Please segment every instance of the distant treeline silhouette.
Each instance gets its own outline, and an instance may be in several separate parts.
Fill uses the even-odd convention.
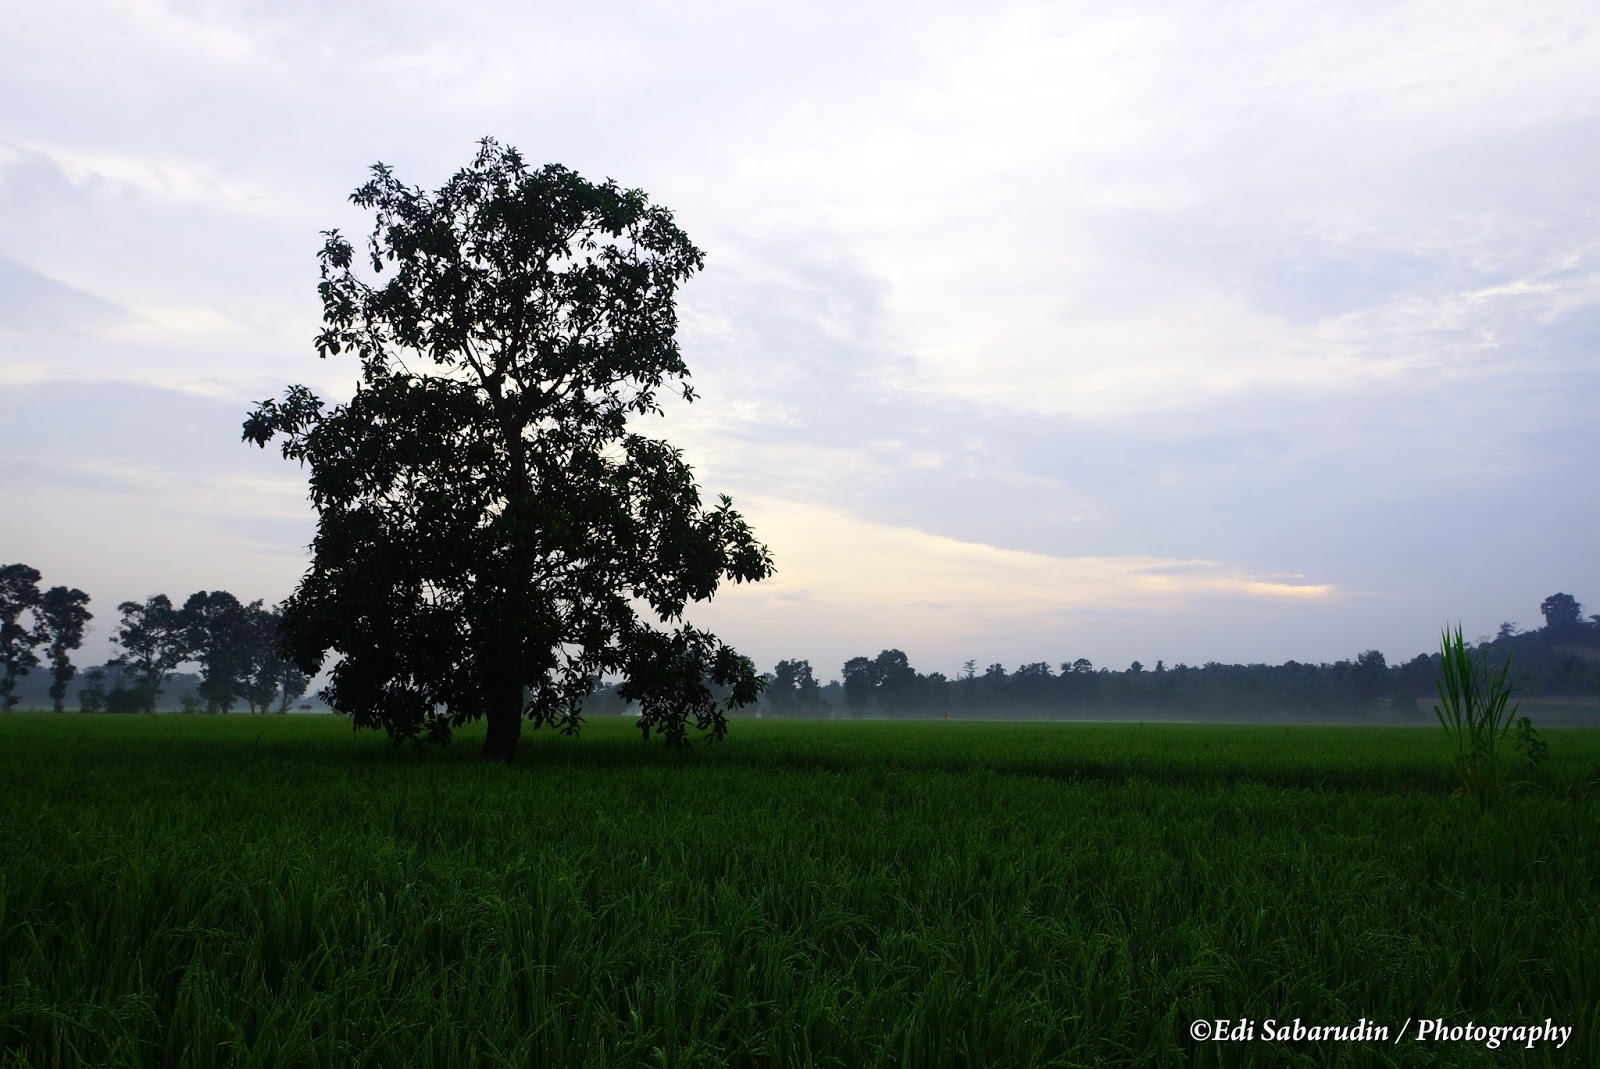
[[[1377,649],[1335,663],[1233,664],[1210,662],[1200,666],[1133,663],[1123,672],[1096,667],[1085,658],[1062,663],[1033,662],[1009,671],[999,662],[981,670],[970,660],[955,677],[915,671],[904,652],[890,648],[873,657],[855,657],[843,663],[840,680],[817,686],[808,661],[783,661],[769,674],[759,710],[761,716],[853,716],[993,718],[1090,718],[1144,716],[1178,718],[1305,719],[1384,716],[1429,719],[1441,657],[1435,651],[1392,666]],[[1569,594],[1555,594],[1541,604],[1546,626],[1525,632],[1508,621],[1486,642],[1493,664],[1509,654],[1518,697],[1600,698],[1600,615],[1583,618],[1580,604]],[[598,688],[592,706],[596,712],[620,706],[610,688]]]
[[[119,655],[80,675],[69,654],[80,647],[90,620],[88,593],[63,586],[40,590],[41,572],[19,563],[0,566],[0,710],[49,704],[58,713],[72,700],[83,712],[146,713],[161,707],[164,693],[171,700],[174,681],[184,683],[176,697],[185,711],[220,713],[245,705],[251,712],[286,711],[303,696],[311,680],[282,654],[280,610],[266,608],[261,600],[245,604],[228,591],[197,591],[178,608],[164,593],[118,605],[121,620],[113,640]],[[175,669],[190,662],[200,667],[198,678],[180,676]],[[43,646],[48,654],[48,681],[35,671],[42,663],[37,650]]]
[[[874,657],[856,656],[841,665],[841,678],[822,684],[807,660],[782,660],[769,672],[759,705],[743,714],[770,717],[848,717],[1273,719],[1428,718],[1441,658],[1435,651],[1392,666],[1377,649],[1330,663],[1145,665],[1137,661],[1121,672],[1095,666],[1088,660],[1025,663],[1015,669],[967,661],[956,676],[916,671],[903,651],[888,648]],[[253,711],[286,711],[304,695],[310,681],[277,653],[279,613],[221,591],[195,593],[179,608],[163,595],[118,605],[122,616],[115,640],[121,655],[79,676],[67,653],[81,642],[88,595],[64,588],[40,592],[37,570],[13,564],[0,570],[0,654],[0,687],[7,707],[75,704],[85,711],[137,712],[167,707],[222,713],[241,704]],[[1600,614],[1585,618],[1577,598],[1558,592],[1540,603],[1546,626],[1525,631],[1509,621],[1484,641],[1495,664],[1510,655],[1517,697],[1600,698]],[[613,683],[597,683],[584,708],[590,716],[628,712]],[[42,672],[34,648],[49,645],[50,670]],[[199,664],[198,676],[175,672],[184,663]]]

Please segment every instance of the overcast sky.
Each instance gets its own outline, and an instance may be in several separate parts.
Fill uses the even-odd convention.
[[[119,601],[217,588],[275,603],[304,573],[314,522],[298,467],[238,441],[249,407],[299,381],[341,400],[354,389],[354,363],[315,357],[319,230],[368,231],[347,196],[381,160],[405,183],[437,189],[490,134],[528,157],[646,190],[707,254],[707,268],[680,291],[681,343],[702,400],[645,429],[684,446],[707,494],[730,493],[775,556],[774,579],[726,591],[694,615],[768,669],[778,658],[808,657],[825,679],[848,657],[898,646],[921,671],[1089,657],[1095,664],[1332,661],[1378,647],[1394,662],[1433,648],[1446,621],[1483,636],[1505,620],[1538,627],[1540,599],[1561,590],[1600,607],[1600,5],[1582,2],[918,3],[232,4],[55,1],[9,7],[0,35],[0,563],[23,561],[93,596],[87,663],[108,655]]]

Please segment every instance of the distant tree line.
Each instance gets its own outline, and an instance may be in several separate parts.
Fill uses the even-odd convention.
[[[1135,661],[1123,672],[1096,667],[1088,660],[1025,663],[1012,670],[997,662],[981,670],[969,659],[955,677],[917,671],[901,649],[844,661],[840,679],[821,684],[807,659],[782,660],[766,675],[758,713],[770,717],[868,717],[1054,718],[1154,714],[1304,717],[1386,709],[1397,715],[1415,714],[1432,700],[1440,662],[1437,652],[1391,666],[1379,650],[1367,650],[1353,659],[1327,663],[1146,665]],[[185,712],[224,713],[243,705],[254,713],[285,712],[305,694],[311,679],[281,654],[281,612],[221,590],[195,592],[179,608],[164,594],[120,604],[115,658],[84,673],[76,696],[83,712],[153,712],[180,665],[199,664],[199,682],[180,699]],[[80,647],[89,619],[88,594],[62,585],[40,590],[40,571],[22,564],[0,566],[0,707],[9,712],[17,703],[17,683],[41,664],[48,664],[52,708],[61,712],[77,670],[69,654]],[[1495,656],[1509,656],[1519,696],[1600,698],[1600,614],[1585,616],[1576,597],[1558,592],[1540,603],[1545,627],[1525,631],[1508,621],[1482,643]],[[617,684],[593,679],[581,710],[588,715],[615,715],[631,711]],[[728,688],[707,680],[708,689],[719,702]]]
[[[85,609],[90,597],[81,590],[64,586],[52,587],[41,592],[38,585],[43,575],[36,569],[21,563],[0,566],[0,674],[0,708],[9,713],[18,700],[15,691],[18,680],[40,664],[37,648],[45,647],[52,679],[50,693],[55,711],[62,711],[67,687],[76,670],[68,654],[81,645],[85,628],[92,615]]]
[[[834,716],[1046,718],[1142,714],[1224,715],[1306,717],[1386,710],[1397,716],[1415,715],[1432,701],[1440,655],[1421,654],[1404,663],[1390,665],[1380,651],[1370,649],[1349,660],[1325,663],[1167,665],[1159,660],[1152,669],[1135,660],[1124,672],[1095,667],[1089,660],[1026,663],[1009,672],[1000,662],[979,671],[975,661],[967,661],[956,678],[915,671],[903,650],[889,649],[872,658],[857,656],[843,663],[840,681],[818,687],[807,661],[784,661],[769,675],[759,711],[764,716]],[[1509,655],[1519,697],[1600,697],[1600,615],[1583,616],[1578,600],[1565,593],[1550,596],[1541,604],[1546,626],[1529,632],[1508,621],[1485,644],[1493,657]]]
[[[197,662],[200,669],[199,684],[182,698],[184,711],[224,713],[244,705],[253,713],[284,712],[304,695],[311,679],[280,654],[282,614],[259,600],[246,604],[225,590],[195,592],[178,608],[164,593],[118,605],[121,619],[114,641],[120,653],[104,665],[84,672],[77,698],[84,712],[151,712],[180,665]],[[39,591],[40,571],[23,564],[0,566],[0,656],[4,663],[0,681],[0,703],[7,712],[17,704],[16,683],[41,663],[36,649],[44,646],[50,667],[52,709],[62,712],[70,682],[78,672],[68,655],[82,644],[87,622],[93,618],[86,607],[90,599],[83,591],[62,586]]]

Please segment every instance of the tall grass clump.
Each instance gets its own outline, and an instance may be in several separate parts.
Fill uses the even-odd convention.
[[[1538,766],[1548,749],[1538,737],[1528,717],[1517,718],[1518,705],[1508,706],[1513,687],[1510,681],[1511,651],[1497,671],[1490,667],[1487,647],[1480,647],[1475,654],[1466,647],[1459,623],[1452,634],[1448,627],[1441,635],[1441,677],[1436,685],[1439,703],[1433,707],[1437,718],[1456,746],[1455,766],[1460,777],[1463,792],[1474,795],[1483,806],[1497,801],[1502,785],[1504,742],[1515,724],[1517,731],[1516,738],[1530,764]]]

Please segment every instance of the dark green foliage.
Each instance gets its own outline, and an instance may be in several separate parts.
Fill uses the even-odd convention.
[[[44,638],[40,628],[23,623],[23,614],[36,611],[41,598],[37,585],[42,575],[38,570],[24,564],[16,563],[0,567],[0,710],[8,712],[16,705],[15,687],[17,679],[38,665],[39,659],[34,650]]]
[[[1167,665],[1159,660],[1154,671],[1132,666],[1122,673],[1096,668],[1085,658],[1061,662],[1057,673],[1040,661],[1009,670],[995,662],[980,674],[975,661],[968,661],[957,679],[916,673],[916,699],[906,704],[912,716],[937,716],[948,706],[959,716],[984,718],[1193,719],[1324,722],[1329,721],[1425,723],[1425,714],[1418,715],[1417,695],[1432,693],[1440,664],[1439,654],[1419,655],[1404,664],[1389,665],[1381,651],[1367,650],[1352,660],[1324,663]],[[1574,644],[1548,630],[1513,633],[1502,627],[1502,636],[1488,644],[1495,656],[1515,654],[1516,671],[1509,678],[1521,693],[1548,708],[1570,708],[1573,717],[1600,711],[1600,638],[1594,645]],[[859,657],[846,664],[844,696],[855,695],[854,715],[887,710],[878,700],[877,660]]]
[[[656,393],[665,388],[694,399],[676,340],[675,292],[704,262],[667,211],[610,181],[596,186],[558,165],[531,171],[516,152],[485,138],[475,161],[434,194],[402,186],[382,164],[351,200],[377,214],[368,249],[372,272],[394,274],[379,287],[353,273],[354,249],[337,231],[328,231],[321,255],[322,355],[352,353],[360,359],[360,385],[348,404],[329,407],[302,385],[259,405],[244,424],[244,438],[261,446],[281,435],[283,456],[308,464],[319,522],[311,568],[282,609],[286,651],[304,672],[317,672],[330,652],[340,655],[324,698],[364,727],[381,727],[397,738],[447,738],[453,728],[487,715],[486,758],[511,759],[524,718],[573,732],[594,678],[622,675],[625,696],[641,704],[640,728],[681,744],[689,721],[718,738],[726,731],[725,712],[755,699],[761,685],[753,666],[713,636],[680,624],[687,603],[709,599],[723,580],[756,581],[772,573],[770,558],[726,497],[707,510],[680,451],[630,430],[632,419],[661,412]],[[644,603],[671,631],[657,630],[636,615],[634,604]]]
[[[864,657],[854,657],[843,664],[842,671],[843,690],[848,710],[852,718],[860,719],[865,716],[873,701],[876,684],[876,671],[873,662]]]
[[[252,614],[262,608],[259,601],[247,608],[229,591],[198,591],[188,598],[180,612],[187,631],[186,644],[190,657],[201,664],[201,680],[196,692],[206,712],[215,714],[229,711],[252,675],[252,661],[257,653],[254,642],[259,628]]]
[[[762,708],[767,715],[813,717],[824,714],[826,705],[808,660],[782,660],[775,665],[762,694]]]
[[[885,651],[876,658],[856,657],[845,663],[841,690],[852,716],[861,717],[873,711],[937,717],[948,707],[958,716],[983,718],[1194,719],[1324,722],[1330,720],[1382,723],[1426,723],[1416,697],[1433,692],[1441,655],[1420,654],[1405,663],[1390,665],[1381,651],[1369,649],[1352,659],[1326,663],[1168,665],[1160,660],[1152,671],[1135,661],[1126,672],[1098,669],[1086,658],[1059,662],[1059,673],[1043,662],[1027,663],[1012,671],[995,662],[980,674],[976,660],[967,661],[957,679],[947,680],[939,673],[908,675],[897,651]],[[1573,622],[1581,606],[1565,594],[1545,600],[1558,608],[1554,623],[1531,632],[1505,622],[1489,646],[1495,657],[1515,655],[1516,670],[1507,680],[1544,710],[1578,718],[1600,712],[1600,626]],[[915,699],[895,704],[896,688],[883,689],[885,673],[901,681],[899,695],[914,693]]]
[[[852,717],[859,719],[874,707],[889,717],[942,716],[951,708],[950,682],[941,672],[924,676],[914,670],[905,652],[889,648],[870,660],[864,657],[853,658],[843,666],[843,691],[846,705]]]
[[[1502,743],[1516,720],[1517,706],[1507,706],[1513,688],[1509,681],[1511,659],[1509,654],[1496,671],[1490,664],[1486,646],[1473,651],[1466,646],[1460,626],[1452,633],[1446,629],[1441,638],[1441,674],[1436,686],[1439,704],[1433,708],[1438,721],[1450,736],[1456,752],[1455,763],[1464,790],[1486,805],[1495,803],[1501,794],[1503,769]],[[1527,717],[1522,718],[1530,737],[1533,731]]]
[[[123,652],[109,664],[126,670],[133,677],[129,686],[115,688],[137,697],[142,704],[140,711],[153,711],[169,673],[194,655],[192,644],[194,632],[189,619],[172,605],[170,598],[163,594],[150,596],[143,604],[130,601],[119,604],[118,609],[122,616],[117,641]]]
[[[1580,603],[1570,594],[1558,593],[1545,598],[1539,608],[1546,621],[1546,625],[1550,630],[1564,633],[1575,631],[1580,625],[1582,610]]]
[[[263,687],[274,688],[279,698],[278,714],[287,714],[290,706],[298,702],[306,693],[311,677],[290,660],[281,656],[278,645],[273,645],[271,656],[263,662],[262,673]],[[275,613],[273,620],[273,632],[276,637],[281,633],[278,618]],[[261,711],[267,711],[264,705]]]
[[[917,697],[917,674],[910,664],[907,655],[898,649],[882,650],[873,662],[874,697],[879,706],[887,715],[894,716],[910,715]]]
[[[93,618],[85,607],[90,599],[86,592],[73,588],[58,586],[45,591],[37,610],[41,630],[47,644],[52,678],[50,693],[53,711],[64,711],[66,690],[77,670],[68,657],[71,651],[80,647],[87,622]]]
[[[282,617],[278,609],[267,610],[260,599],[245,605],[227,591],[200,592],[190,596],[180,613],[187,630],[188,655],[201,664],[201,679],[192,702],[208,713],[227,713],[241,697],[253,713],[268,713],[276,697],[281,713],[305,692],[310,677],[283,655]]]
[[[252,713],[268,713],[274,701],[282,691],[281,712],[286,711],[287,705],[302,694],[310,678],[289,663],[281,654],[281,615],[275,610],[266,610],[259,600],[246,606],[247,624],[244,630],[246,655],[243,659],[245,666],[242,675],[242,693]],[[298,677],[299,689],[291,694],[292,685],[296,680],[285,680],[286,669]],[[286,681],[291,683],[290,687],[281,686]]]
[[[153,711],[158,695],[158,691],[145,682],[136,680],[121,682],[104,695],[104,709],[106,713],[119,714],[147,713]]]
[[[782,717],[795,715],[796,693],[794,661],[783,660],[776,664],[772,673],[765,675],[761,703],[763,714]]]
[[[1368,650],[1358,656],[1352,670],[1352,684],[1359,705],[1364,708],[1370,707],[1385,691],[1388,685],[1388,667],[1383,654],[1376,650]]]
[[[81,711],[85,713],[96,713],[106,711],[108,694],[107,671],[104,667],[91,668],[85,673],[83,684],[79,687],[78,698]]]
[[[1529,717],[1523,716],[1516,719],[1515,739],[1528,764],[1535,770],[1542,768],[1548,759],[1549,753],[1548,745],[1540,736]]]
[[[1007,701],[1023,710],[1030,712],[1042,710],[1050,705],[1060,682],[1054,675],[1049,664],[1044,662],[1033,662],[1022,666],[1003,684],[998,682],[1004,675],[1004,668],[1000,669],[1000,677],[988,676],[991,685],[1001,687]]]

